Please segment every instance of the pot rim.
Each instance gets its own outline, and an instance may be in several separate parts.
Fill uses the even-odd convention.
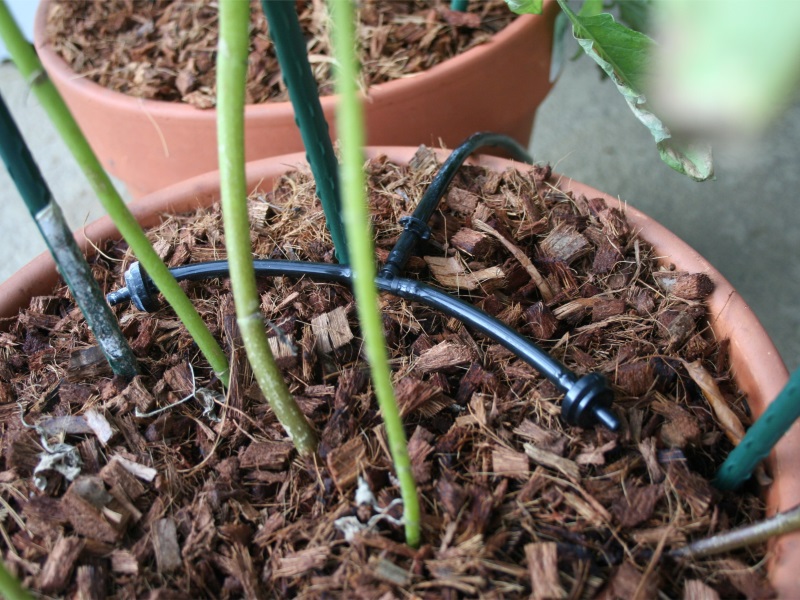
[[[656,221],[635,208],[610,195],[565,177],[560,177],[561,185],[577,194],[603,198],[609,206],[623,209],[629,222],[638,233],[661,254],[669,248],[669,261],[676,263],[678,269],[708,274],[715,283],[714,293],[706,300],[711,314],[710,324],[717,337],[731,339],[730,354],[731,368],[739,385],[751,401],[754,416],[758,417],[775,398],[788,379],[788,372],[773,343],[750,308],[723,275],[689,245]],[[187,212],[218,198],[219,172],[213,171],[173,185],[129,203],[132,214],[146,227],[155,225],[165,212]],[[766,491],[767,514],[789,509],[800,503],[800,422],[787,432],[769,456],[768,465],[775,480]],[[50,293],[58,277],[52,258],[45,251],[0,285],[0,324],[9,322],[32,296]],[[800,591],[800,531],[774,539],[770,544],[769,579],[781,597],[796,597]],[[248,190],[254,190],[291,169],[309,168],[303,152],[257,160],[247,164]],[[93,240],[119,239],[119,234],[107,215],[79,229],[75,234],[79,246],[87,254],[94,254]],[[383,155],[394,161],[407,163],[416,151],[417,147],[369,147],[364,150],[368,158]],[[504,170],[510,167],[525,171],[528,165],[491,156],[468,159],[468,163]],[[436,150],[441,160],[447,157],[447,150]]]
[[[158,114],[165,118],[176,119],[215,119],[215,108],[201,109],[185,103],[140,98],[111,90],[75,73],[66,62],[53,49],[46,32],[47,12],[52,0],[42,0],[36,10],[34,25],[34,46],[47,73],[73,88],[75,92],[94,96],[100,101],[114,104],[133,111],[143,110],[149,114]],[[441,76],[467,68],[475,59],[500,60],[505,47],[519,35],[530,35],[539,22],[546,27],[548,11],[554,10],[555,0],[546,0],[541,15],[519,15],[507,26],[492,36],[490,40],[416,74],[371,86],[365,97],[374,100],[398,93],[414,94],[418,90],[430,85]],[[250,118],[266,114],[293,116],[294,112],[290,101],[268,102],[245,105],[245,112]],[[334,107],[337,101],[337,95],[326,95],[319,97],[323,108]]]

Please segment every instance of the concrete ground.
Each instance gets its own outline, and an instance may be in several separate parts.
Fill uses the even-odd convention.
[[[696,184],[662,164],[649,132],[635,118],[610,81],[600,81],[598,69],[587,59],[567,63],[556,86],[538,111],[531,148],[536,159],[550,161],[561,173],[616,196],[650,215],[692,245],[728,279],[749,304],[768,331],[790,371],[800,366],[800,202],[800,169],[796,166],[800,153],[800,102],[791,107],[763,138],[744,147],[715,147],[716,180]]]
[[[720,148],[716,151],[718,180],[701,184],[685,179],[662,164],[646,129],[638,124],[613,86],[599,78],[597,70],[587,59],[567,64],[551,94],[539,110],[532,142],[535,159],[555,163],[557,171],[614,195],[648,213],[695,247],[733,283],[765,325],[790,369],[800,366],[800,219],[797,196],[800,185],[800,170],[796,166],[800,136],[800,105],[794,106],[761,141],[746,148]],[[12,65],[0,64],[0,93],[9,105],[73,229],[103,214],[81,173]],[[0,282],[45,248],[5,170],[0,168],[0,198],[2,202],[0,236]]]

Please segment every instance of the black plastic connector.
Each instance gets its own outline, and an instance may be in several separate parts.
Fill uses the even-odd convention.
[[[420,200],[412,215],[401,218],[399,222],[404,225],[404,229],[380,271],[381,276],[391,279],[400,276],[419,241],[427,240],[430,235],[430,229],[427,224],[453,180],[459,169],[470,155],[478,149],[485,147],[499,147],[506,151],[516,160],[530,164],[534,161],[525,148],[513,139],[505,135],[488,132],[479,132],[470,136],[453,151],[436,174]]]

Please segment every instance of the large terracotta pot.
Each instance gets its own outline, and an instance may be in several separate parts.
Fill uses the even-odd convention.
[[[556,1],[547,0],[543,16],[522,15],[488,42],[412,77],[373,86],[365,105],[369,145],[426,145],[454,147],[475,131],[491,131],[510,135],[526,147],[529,142],[536,109],[552,87],[549,77],[554,18],[558,11]],[[35,45],[42,62],[107,171],[125,183],[134,198],[217,168],[216,110],[201,110],[187,104],[139,99],[109,90],[75,74],[52,49],[44,33],[50,1],[44,0],[37,11],[34,33]],[[273,102],[245,107],[246,155],[247,161],[304,150],[290,102]],[[336,97],[322,97],[322,106],[328,123],[333,127]]]
[[[718,271],[693,249],[662,226],[626,203],[624,209],[631,225],[654,246],[658,255],[681,270],[707,273],[716,285],[715,290],[707,301],[712,329],[718,339],[729,338],[732,369],[740,388],[747,393],[754,416],[759,417],[788,380],[788,373],[774,345],[746,303]],[[191,211],[218,201],[218,173],[212,172],[169,187],[131,203],[130,208],[142,225],[148,227],[157,224],[164,213]],[[769,515],[800,505],[800,426],[794,425],[779,443],[769,457],[769,469],[775,480],[766,493]],[[50,256],[45,253],[35,259],[0,286],[0,318],[15,317],[20,308],[27,305],[32,296],[49,294],[59,279]],[[779,537],[770,547],[772,554],[769,566],[769,579],[782,598],[800,598],[800,533]],[[291,166],[305,163],[303,153],[265,159],[248,164],[247,175],[249,189],[270,189],[274,181]],[[118,239],[119,235],[109,218],[103,217],[77,232],[78,243],[88,254],[94,251],[90,240]],[[562,177],[561,182],[566,188],[590,198],[601,197],[611,206],[621,207],[619,200],[580,183]],[[368,155],[386,154],[393,161],[408,162],[417,148],[370,148]],[[503,170],[517,163],[494,157],[481,157],[478,163]]]

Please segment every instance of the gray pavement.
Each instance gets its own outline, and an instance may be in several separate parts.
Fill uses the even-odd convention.
[[[596,66],[584,58],[567,64],[557,84],[538,111],[531,147],[535,158],[553,163],[559,172],[616,196],[650,215],[677,234],[704,256],[728,279],[750,305],[768,331],[790,371],[800,365],[800,245],[800,170],[796,164],[800,155],[800,102],[796,104],[759,140],[740,147],[715,147],[716,180],[698,184],[672,171],[661,162],[649,132],[638,123],[610,81],[601,81]]]
[[[618,197],[656,218],[683,238],[716,266],[748,301],[769,332],[790,370],[800,365],[800,262],[796,259],[800,245],[800,212],[797,208],[800,172],[795,166],[800,135],[800,105],[793,107],[761,141],[746,148],[717,148],[717,181],[694,184],[662,164],[646,129],[638,124],[612,85],[599,79],[598,72],[587,59],[567,64],[552,93],[539,110],[531,146],[536,159],[552,162],[560,172]],[[0,65],[0,91],[18,122],[67,217],[74,228],[103,214],[87,183],[23,81],[9,63]],[[0,169],[0,241],[0,282],[45,248],[5,170]]]

